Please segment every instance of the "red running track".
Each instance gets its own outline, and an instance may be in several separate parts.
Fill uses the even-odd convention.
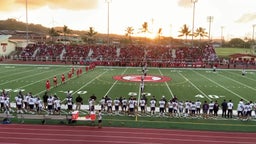
[[[254,133],[223,132],[197,131],[180,130],[154,129],[132,128],[105,127],[100,129],[96,127],[78,126],[67,126],[59,125],[61,126],[51,125],[39,125],[17,124],[11,124],[7,125],[0,125],[0,144],[198,144],[202,143],[209,144],[256,144],[256,134]]]

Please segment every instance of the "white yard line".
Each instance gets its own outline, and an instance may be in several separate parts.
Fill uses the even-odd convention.
[[[167,82],[165,82],[165,84],[169,91],[172,97],[173,99],[174,97],[174,95]],[[158,70],[161,75],[162,77],[163,75],[163,74],[160,69],[159,67]]]
[[[180,75],[187,81],[195,88],[209,100],[211,101],[212,99],[207,96],[209,95],[206,94],[201,90],[193,83],[187,78],[182,74],[178,72],[179,76]]]
[[[26,87],[32,85],[36,83],[38,83],[45,80],[53,78],[51,77],[47,77],[49,78],[42,79],[29,84],[19,87],[18,89]],[[68,80],[70,79],[66,80],[66,81],[70,81]],[[52,71],[51,69],[50,71]],[[58,85],[60,85],[59,83]],[[49,72],[49,71],[48,70],[48,72]]]
[[[243,76],[240,74],[235,73],[227,71],[224,71],[233,75],[238,75],[236,76],[243,77],[245,79],[250,80],[256,82],[256,80],[252,78],[248,78],[247,76]],[[245,74],[245,75],[249,75],[250,74]],[[248,71],[246,72],[248,73]]]
[[[213,83],[214,83],[220,87],[221,87],[227,91],[231,93],[244,100],[248,101],[248,100],[236,93],[229,89],[214,81],[199,73],[194,70],[192,71],[194,72],[208,80],[212,82]]]
[[[241,85],[250,89],[254,91],[256,91],[256,89],[252,87],[238,81],[223,75],[219,74],[219,75],[232,81]]]
[[[109,89],[104,96],[108,95],[109,93],[116,84],[118,81],[119,80],[116,80]],[[123,71],[125,72],[121,72],[123,73],[120,75],[122,75],[126,72],[128,68],[127,68]]]
[[[75,78],[76,78],[78,77],[74,76],[70,79],[68,79],[64,82],[67,82]],[[40,95],[40,94],[45,92],[47,90],[44,90],[40,92],[34,95]],[[53,89],[55,87],[52,87],[49,89]],[[60,85],[59,83],[58,85]]]
[[[103,75],[110,70],[107,70],[105,71],[90,81],[81,87],[73,93],[71,94],[74,94],[78,92],[85,87],[97,79]]]
[[[1,85],[6,84],[11,82],[16,81],[27,78],[38,75],[48,72],[50,71],[44,71],[46,72],[37,73],[33,75],[29,75],[24,77],[22,77],[8,81],[0,84]],[[34,70],[29,70],[32,71]]]

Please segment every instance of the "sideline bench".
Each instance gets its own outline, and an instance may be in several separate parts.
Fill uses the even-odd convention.
[[[17,118],[21,120],[21,121],[23,124],[25,120],[42,120],[42,124],[45,124],[46,122],[46,120],[54,120],[67,121],[69,117],[70,116],[64,115],[41,115],[35,114],[37,115],[31,114],[17,114]]]
[[[0,117],[1,119],[4,118],[13,118],[15,117],[11,114],[0,113]]]

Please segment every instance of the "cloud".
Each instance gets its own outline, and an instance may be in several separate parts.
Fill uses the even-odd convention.
[[[179,6],[182,7],[187,8],[191,7],[192,3],[191,5],[191,0],[179,0],[178,3]]]
[[[45,6],[48,6],[53,9],[59,8],[59,9],[78,10],[93,9],[97,8],[98,4],[98,0],[27,0],[28,4],[28,7],[33,9],[38,8]],[[24,7],[25,9],[26,0],[1,0],[0,11],[10,11],[17,10],[17,8],[21,8]]]
[[[238,20],[235,21],[238,23],[245,23],[250,22],[256,20],[256,12],[254,13],[246,13],[241,16]]]

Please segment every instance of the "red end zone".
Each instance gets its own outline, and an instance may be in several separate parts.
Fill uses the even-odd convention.
[[[141,82],[141,75],[116,75],[118,76],[113,76],[113,79],[120,81],[129,82]],[[171,80],[171,78],[166,76],[160,76],[152,75],[148,75],[144,77],[144,82],[166,82]]]

